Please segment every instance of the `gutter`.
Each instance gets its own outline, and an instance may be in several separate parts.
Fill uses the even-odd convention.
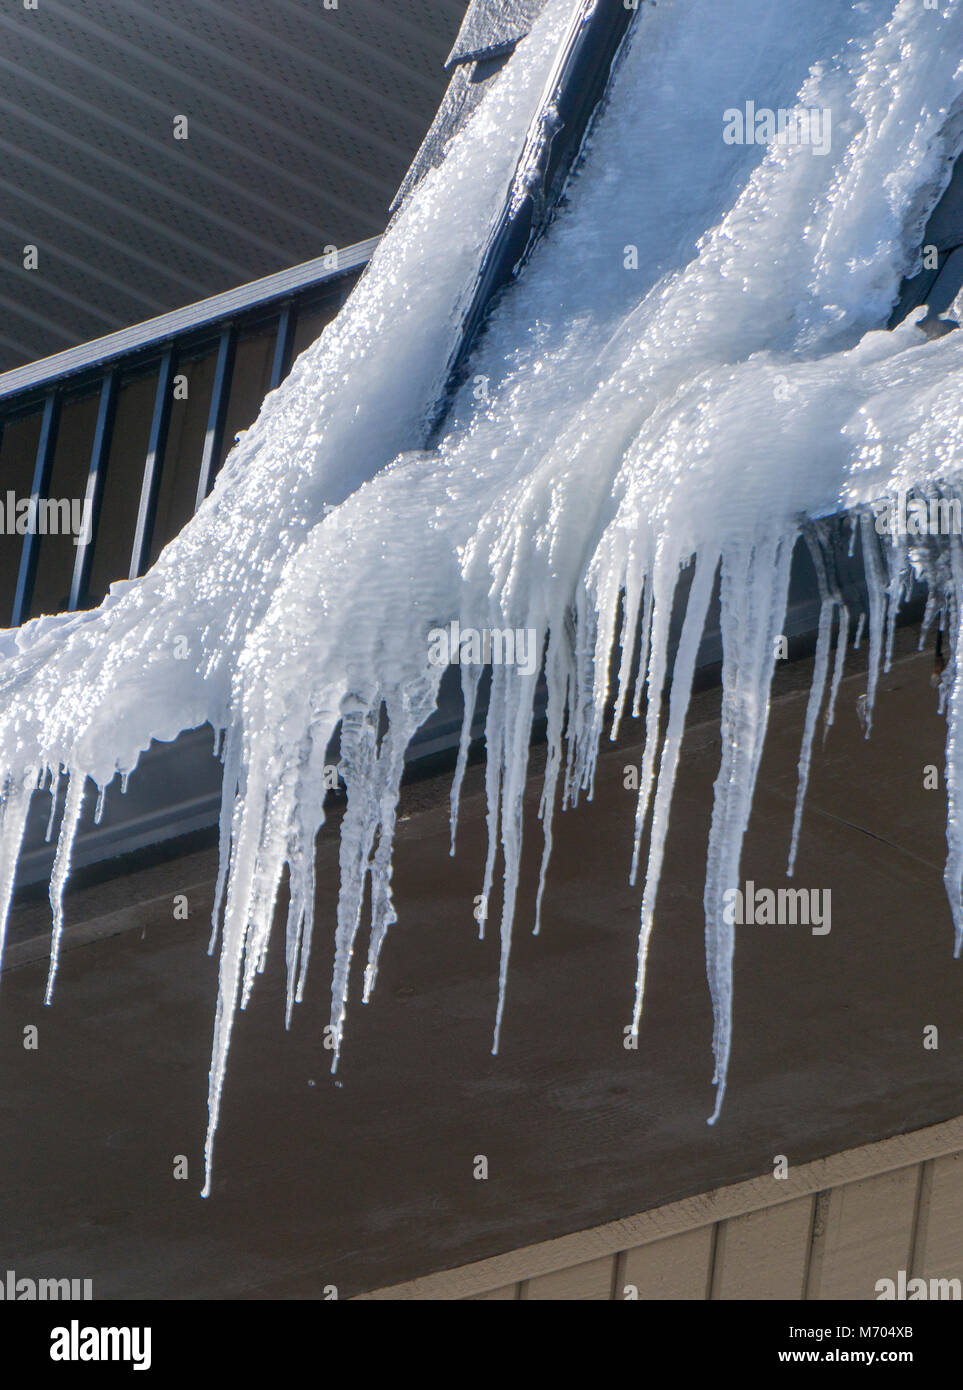
[[[578,0],[542,94],[501,212],[490,233],[473,291],[462,321],[460,336],[446,369],[446,387],[428,421],[428,444],[434,441],[442,429],[457,388],[464,379],[469,356],[498,295],[519,270],[550,221],[599,104],[607,88],[611,71],[636,11],[612,0]]]

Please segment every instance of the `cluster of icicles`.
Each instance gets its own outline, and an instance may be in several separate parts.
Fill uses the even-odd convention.
[[[952,497],[963,471],[963,332],[930,342],[913,322],[882,333],[902,277],[919,266],[920,236],[959,147],[963,15],[955,0],[933,13],[912,0],[810,0],[803,13],[762,0],[664,0],[638,18],[562,211],[493,315],[437,448],[422,445],[488,231],[509,186],[572,3],[551,0],[472,120],[401,210],[355,293],[233,450],[211,497],[143,580],[117,586],[97,612],[40,620],[7,637],[0,683],[0,915],[5,921],[30,801],[39,785],[68,778],[51,886],[53,982],[63,922],[63,895],[88,778],[101,788],[131,772],[148,743],[208,723],[223,737],[224,784],[217,907],[221,960],[209,1098],[206,1192],[232,1025],[265,961],[280,882],[288,869],[288,1009],[301,996],[312,938],[316,836],[324,820],[324,760],[336,733],[348,801],[342,823],[331,1020],[337,1062],[363,905],[371,903],[364,997],[374,989],[380,949],[395,915],[391,886],[393,832],[406,747],[437,705],[441,670],[429,662],[429,632],[458,617],[463,627],[534,629],[544,654],[547,726],[541,907],[556,807],[591,791],[600,739],[614,705],[613,738],[626,709],[645,720],[632,879],[645,849],[634,1017],[637,1029],[676,769],[705,619],[718,581],[723,657],[722,757],[710,833],[704,902],[719,1114],[729,1057],[734,929],[724,918],[724,892],[736,884],[768,717],[770,684],[796,541],[808,543],[822,600],[790,855],[793,860],[819,712],[831,722],[851,620],[834,571],[842,515],[861,529],[869,599],[869,713],[900,603],[916,580],[928,586],[927,618],[946,630],[948,889],[959,946],[963,937],[963,667],[960,638],[963,549],[959,536],[878,541],[870,504],[899,490]],[[522,846],[522,809],[538,677],[508,665],[493,667],[485,723],[489,850],[481,891],[491,900],[497,849],[504,855],[496,1045],[502,1018]],[[773,107],[832,110],[833,151],[723,143],[722,113],[749,97]],[[452,794],[452,838],[480,671],[462,666],[465,720]],[[689,584],[681,632],[672,624],[681,574]]]

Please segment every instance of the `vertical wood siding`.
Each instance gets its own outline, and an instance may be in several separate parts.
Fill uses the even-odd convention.
[[[586,1300],[877,1299],[876,1281],[897,1278],[902,1269],[908,1278],[963,1280],[963,1116],[946,1123],[793,1168],[783,1181],[768,1175],[583,1232],[361,1296],[365,1299]]]

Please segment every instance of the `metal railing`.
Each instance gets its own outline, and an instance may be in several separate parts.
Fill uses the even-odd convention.
[[[173,511],[181,523],[208,495],[231,442],[226,436],[229,418],[243,429],[255,418],[264,395],[284,379],[292,363],[300,329],[308,334],[304,347],[336,313],[376,248],[378,239],[373,238],[26,366],[0,376],[0,478],[7,489],[11,481],[4,444],[17,454],[25,482],[32,455],[28,487],[33,516],[50,495],[58,451],[72,451],[71,479],[90,522],[74,543],[69,582],[41,611],[77,610],[99,600],[90,583],[98,554],[101,590],[112,580],[137,577],[147,570],[160,544],[171,538],[158,523],[158,504],[165,471],[179,369],[206,363],[204,431],[188,459],[180,458],[177,488],[181,494]],[[35,589],[42,548],[53,541],[32,526],[12,537],[8,517],[6,541],[20,544],[11,606],[0,620],[15,627],[36,614]],[[126,446],[115,448],[118,410],[134,383],[154,382],[147,444],[138,457]],[[129,499],[120,509],[130,533],[128,548],[112,537],[107,557],[101,526],[107,479]],[[66,409],[96,399],[89,442],[64,437]],[[268,368],[238,384],[235,370],[240,346],[253,342]]]

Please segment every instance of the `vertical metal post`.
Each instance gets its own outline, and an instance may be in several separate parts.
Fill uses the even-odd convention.
[[[106,372],[102,382],[84,500],[83,519],[87,523],[85,533],[77,548],[68,605],[69,611],[76,611],[86,598],[93,558],[94,542],[98,526],[114,424],[117,397],[118,375],[114,368]]]
[[[19,627],[29,616],[38,559],[37,508],[39,501],[47,496],[55,451],[60,412],[60,395],[53,389],[45,400],[31,489],[31,506],[34,524],[24,535],[10,626]]]
[[[293,302],[289,301],[283,306],[279,320],[269,386],[269,390],[275,390],[290,369],[296,323],[296,310]]]
[[[169,346],[161,362],[155,397],[148,449],[145,464],[129,574],[131,580],[143,574],[147,567],[156,512],[156,508],[171,411],[174,348]]]
[[[210,493],[221,452],[233,371],[236,340],[236,331],[233,325],[228,325],[222,332],[219,343],[206,431],[195,502],[195,512]]]

